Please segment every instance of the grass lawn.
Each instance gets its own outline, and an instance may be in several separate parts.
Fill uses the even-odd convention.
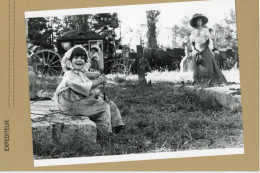
[[[126,127],[124,131],[117,136],[115,140],[111,140],[101,141],[101,147],[100,154],[110,154],[144,153],[162,151],[173,151],[188,150],[203,149],[222,148],[243,147],[242,122],[241,112],[228,110],[212,100],[208,100],[200,101],[198,96],[188,91],[179,91],[173,90],[173,84],[165,82],[157,83],[150,87],[140,86],[131,82],[126,82],[124,85],[111,87],[107,88],[108,95],[118,106],[121,111]]]
[[[119,78],[115,75],[107,75],[107,77],[115,83],[108,83],[106,87],[106,91],[108,98],[114,101],[121,112],[126,128],[115,137],[105,138],[99,139],[96,145],[79,137],[71,140],[71,145],[67,146],[59,146],[47,143],[43,145],[42,150],[34,150],[35,158],[37,159],[75,157],[86,156],[109,155],[114,155],[136,153],[143,153],[175,151],[226,148],[243,147],[242,115],[241,111],[230,111],[212,100],[207,100],[201,101],[197,95],[187,91],[177,91],[172,88],[175,83],[188,82],[192,80],[192,72],[183,73],[171,71],[172,72],[163,72],[155,71],[147,74],[146,79],[152,82],[153,86],[147,86],[137,85],[137,75],[131,75],[123,78]],[[51,98],[62,77],[51,77],[45,76],[39,77],[29,74],[29,82],[31,100],[38,100],[46,97]],[[229,83],[230,82],[240,83],[238,68],[223,72]]]
[[[242,118],[240,111],[230,111],[212,100],[208,100],[200,101],[198,96],[188,91],[174,91],[172,82],[161,82],[155,83],[151,86],[145,86],[139,85],[133,81],[127,81],[123,82],[119,80],[120,84],[107,84],[106,91],[108,97],[116,103],[122,115],[126,128],[115,137],[98,139],[98,144],[91,144],[80,138],[72,141],[74,147],[68,146],[57,146],[53,145],[45,146],[45,151],[40,151],[34,154],[38,155],[37,158],[52,158],[109,155],[115,155],[135,153],[141,153],[162,152],[190,150],[226,148],[243,147]]]

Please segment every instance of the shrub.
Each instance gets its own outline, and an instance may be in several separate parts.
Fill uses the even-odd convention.
[[[31,73],[29,73],[29,84],[30,98],[31,100],[39,98],[39,93],[41,93],[46,92],[49,98],[52,95],[48,93],[51,93],[53,94],[60,82],[61,82],[62,78],[57,76],[57,77],[48,76],[44,76],[38,75]],[[43,95],[45,94],[41,94],[41,96]]]

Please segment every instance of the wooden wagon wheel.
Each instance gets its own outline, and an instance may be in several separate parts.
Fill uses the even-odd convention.
[[[34,52],[29,49],[27,49],[28,51],[27,50],[27,55],[30,59],[34,54]]]
[[[111,73],[114,74],[125,74],[127,71],[127,69],[125,65],[121,64],[116,64],[115,66],[114,64],[111,70]]]
[[[54,51],[48,49],[44,49],[35,53],[33,56],[41,61],[41,63],[37,65],[37,67],[36,72],[41,74],[44,75],[48,75],[52,76],[59,75],[62,73],[62,69],[60,61],[61,61],[61,56],[57,53]]]

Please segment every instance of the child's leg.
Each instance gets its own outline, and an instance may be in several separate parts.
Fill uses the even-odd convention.
[[[110,100],[107,102],[110,107],[111,115],[111,119],[112,127],[120,126],[124,125],[123,121],[122,120],[121,114],[118,108],[114,102]]]
[[[93,121],[96,123],[98,129],[106,133],[112,132],[111,119],[111,114],[109,105],[104,101],[100,98],[96,99],[95,98],[92,98],[88,99],[84,99],[76,103],[75,104],[75,108],[76,112],[80,115],[87,116]]]

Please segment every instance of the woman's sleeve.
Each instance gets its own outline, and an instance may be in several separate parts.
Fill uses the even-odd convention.
[[[209,47],[212,51],[214,49],[213,40],[211,39],[209,39],[210,43],[209,41]]]
[[[211,39],[212,35],[211,37],[211,33],[210,33],[208,28],[204,28],[205,31],[204,32],[205,36],[209,39]]]
[[[190,38],[190,45],[192,50],[195,51],[194,47],[195,45],[195,32],[194,29],[191,33]]]
[[[209,44],[208,46],[212,51],[213,49],[213,42],[211,33],[210,33],[208,28],[205,28],[205,34],[206,40],[209,40]]]
[[[80,79],[81,78],[77,76],[72,74],[67,74],[66,77],[65,84],[70,88],[77,93],[78,93],[85,96],[89,96],[89,95],[92,85],[93,82],[91,81],[84,82]]]
[[[195,33],[194,29],[191,33],[190,38],[190,43],[195,42]]]

